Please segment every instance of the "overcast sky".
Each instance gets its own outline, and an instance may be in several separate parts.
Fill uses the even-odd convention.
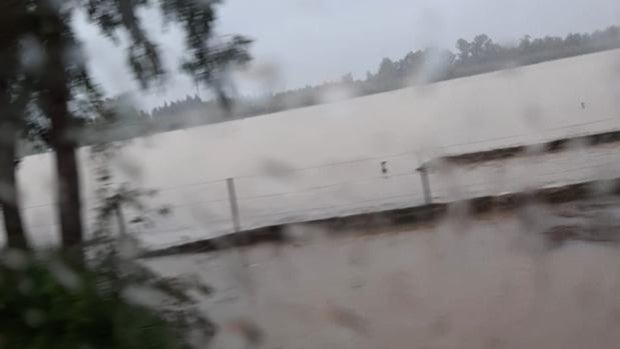
[[[243,75],[240,85],[243,93],[253,93],[266,90],[292,88],[338,78],[349,71],[360,78],[369,70],[375,70],[383,57],[400,58],[409,51],[431,46],[451,48],[459,37],[470,39],[477,34],[484,33],[501,42],[515,41],[523,36],[565,35],[570,32],[587,32],[620,23],[620,1],[616,0],[225,0],[218,12],[218,31],[223,34],[238,33],[255,39],[252,51],[255,61],[251,73]],[[94,66],[93,73],[109,94],[138,90],[124,66],[123,56],[115,53],[115,47],[99,36],[96,29],[79,24],[81,38],[85,41],[88,54]],[[165,89],[146,94],[138,93],[138,103],[148,108],[162,104],[166,100],[175,100],[197,91],[191,80],[172,73]],[[174,62],[183,48],[179,33],[172,28],[161,30],[161,22],[149,15],[147,26],[152,36],[158,41],[168,63],[174,68]]]

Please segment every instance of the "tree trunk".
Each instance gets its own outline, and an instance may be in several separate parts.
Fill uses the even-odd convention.
[[[19,208],[19,203],[17,191],[16,174],[16,131],[10,123],[2,123],[2,138],[0,146],[0,204],[2,207],[5,233],[8,247],[18,249],[29,249],[29,244],[26,236]]]
[[[71,117],[68,108],[69,93],[62,79],[47,90],[46,113],[50,119],[52,127],[51,136],[52,146],[55,152],[56,162],[58,210],[61,232],[62,246],[68,248],[79,248],[83,240],[79,178],[76,150],[77,148],[76,141],[71,133]]]
[[[66,53],[70,48],[70,42],[68,20],[55,9],[50,7],[47,20],[48,27],[44,37],[47,61],[43,92],[41,96],[44,112],[51,122],[51,144],[55,152],[56,162],[58,210],[60,224],[62,245],[70,250],[80,250],[83,239],[78,161],[76,156],[77,142],[73,133],[73,118],[68,108],[68,103],[70,99],[70,83],[66,65]]]
[[[76,156],[76,146],[65,144],[55,145],[56,159],[56,168],[58,185],[59,212],[61,228],[62,246],[70,248],[75,247],[79,247],[83,240],[82,222],[81,215],[81,205],[79,183],[79,175]]]
[[[24,249],[29,249],[29,244],[25,232],[19,209],[19,204],[16,177],[16,145],[18,134],[17,119],[22,116],[17,114],[15,103],[12,103],[9,91],[9,80],[6,73],[0,76],[0,205],[2,209],[6,242],[7,246],[11,248]],[[5,66],[10,66],[11,58],[9,53],[5,52],[0,59],[1,64]]]

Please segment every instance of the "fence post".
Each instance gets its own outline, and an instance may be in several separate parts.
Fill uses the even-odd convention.
[[[235,233],[241,232],[241,228],[239,215],[239,211],[236,194],[235,184],[233,178],[227,178],[227,184],[229,200],[231,212],[231,216],[233,225],[233,229]]]
[[[429,181],[428,170],[427,165],[423,164],[418,168],[416,169],[420,174],[421,181],[425,204],[429,205],[432,204],[432,195]]]

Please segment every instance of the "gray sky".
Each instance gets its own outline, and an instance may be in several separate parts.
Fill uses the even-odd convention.
[[[297,87],[337,79],[349,71],[360,78],[368,70],[375,70],[383,57],[400,58],[409,51],[430,46],[452,48],[459,37],[470,39],[477,34],[484,33],[501,42],[514,41],[526,34],[534,36],[564,35],[570,32],[587,32],[620,23],[620,1],[613,0],[327,0],[227,0],[220,8],[218,29],[221,34],[237,33],[246,35],[256,40],[251,50],[255,58],[254,68],[239,77],[241,90],[245,93]],[[123,57],[115,52],[114,46],[99,37],[95,29],[80,24],[80,36],[85,39],[88,55],[95,67],[92,73],[110,94],[137,90],[131,76],[124,67]],[[147,94],[139,93],[138,102],[145,107],[154,107],[168,100],[181,98],[196,91],[191,80],[172,73],[165,88]],[[154,38],[159,41],[166,60],[172,68],[182,49],[179,33],[173,28],[161,31],[161,22],[149,15],[147,23]]]

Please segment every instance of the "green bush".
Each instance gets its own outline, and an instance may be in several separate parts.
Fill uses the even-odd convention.
[[[132,260],[120,258],[116,253],[107,253],[93,261],[81,263],[71,263],[59,253],[30,254],[16,251],[4,251],[0,263],[0,349],[93,349],[104,348],[127,349],[157,349],[190,348],[194,344],[204,347],[213,334],[214,328],[209,320],[196,311],[186,285],[181,285],[181,281],[163,279]]]

